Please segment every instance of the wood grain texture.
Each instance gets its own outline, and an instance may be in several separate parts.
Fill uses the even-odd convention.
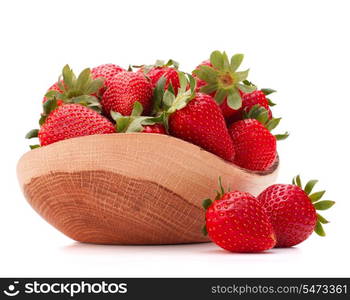
[[[269,171],[260,174],[241,169],[196,146],[170,136],[154,134],[131,133],[123,134],[97,135],[71,139],[27,152],[19,161],[17,171],[20,185],[28,201],[41,216],[60,231],[75,240],[83,242],[107,244],[168,244],[204,242],[208,239],[201,234],[201,229],[204,223],[204,211],[201,206],[202,200],[208,197],[213,197],[217,184],[218,176],[222,177],[223,185],[239,190],[250,192],[255,195],[274,181],[277,174],[278,160]]]

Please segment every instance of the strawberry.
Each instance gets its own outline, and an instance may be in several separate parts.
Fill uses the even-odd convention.
[[[243,60],[243,54],[237,54],[232,57],[230,62],[226,53],[218,51],[211,52],[210,61],[205,61],[194,70],[193,73],[197,80],[200,92],[202,92],[213,96],[218,104],[220,105],[225,118],[231,117],[242,105],[242,93],[248,93],[253,92],[256,88],[256,86],[244,84],[247,78],[249,70],[238,72],[237,71]]]
[[[269,113],[269,118],[272,119],[272,114],[271,110],[269,106],[274,106],[275,104],[269,99],[265,97],[275,91],[271,89],[260,89],[262,90],[257,90],[249,93],[245,93],[240,90],[239,89],[239,93],[242,99],[242,105],[240,109],[236,110],[229,107],[227,101],[223,101],[220,106],[221,109],[224,116],[227,120],[230,125],[235,121],[242,119],[243,111],[250,110],[254,105],[258,104],[267,109]],[[197,84],[197,91],[200,91],[201,88],[207,84],[204,80],[202,80],[196,76],[193,70],[194,79],[195,77]],[[201,66],[206,66],[213,67],[209,60],[205,60],[194,70],[199,70]],[[245,85],[255,87],[250,81],[244,80],[243,82]],[[209,94],[213,97],[215,97],[215,91]]]
[[[228,125],[234,122],[242,119],[244,112],[250,111],[254,105],[259,105],[263,107],[268,111],[268,115],[269,119],[272,119],[272,112],[270,106],[276,105],[269,99],[266,96],[276,91],[270,89],[260,89],[262,90],[257,90],[250,93],[241,93],[242,101],[242,106],[239,110],[234,111],[229,107],[225,101],[221,106],[224,116],[226,116]]]
[[[286,138],[288,134],[274,136],[269,132],[277,126],[281,119],[274,119],[268,120],[268,111],[256,104],[246,115],[246,119],[233,123],[229,129],[229,132],[232,138],[236,153],[234,163],[243,168],[255,171],[263,171],[268,169],[274,162],[277,156],[276,145],[276,138],[280,140]]]
[[[137,101],[134,104],[133,109],[130,116],[124,116],[117,112],[111,111],[111,116],[116,122],[116,131],[121,133],[122,132],[126,133],[131,132],[155,133],[162,134],[166,134],[164,126],[161,124],[162,118],[160,117],[142,116],[143,110],[142,104]]]
[[[46,93],[48,93],[50,91],[56,91],[61,93],[62,92],[57,82],[55,83],[48,89]],[[46,96],[44,96],[42,102],[44,103],[49,99]],[[61,100],[59,100],[59,105],[60,105],[64,102]]]
[[[148,125],[144,126],[144,128],[142,132],[143,133],[153,133],[162,134],[166,134],[164,126],[161,124],[155,124],[153,125]]]
[[[68,104],[59,106],[53,102],[49,108],[46,106],[47,112],[46,110],[47,116],[40,130],[33,130],[27,134],[26,138],[39,137],[41,147],[54,143],[58,141],[81,136],[100,134],[106,134],[115,132],[114,125],[108,120],[95,111],[79,104]]]
[[[57,83],[50,87],[43,100],[44,104],[51,100],[57,100],[57,104],[59,105],[67,103],[78,103],[89,106],[91,108],[99,112],[101,111],[101,106],[98,100],[95,95],[99,89],[103,86],[103,79],[101,78],[93,79],[89,68],[85,69],[76,77],[74,73],[70,67],[67,65],[62,69],[62,73]]]
[[[203,229],[204,233],[207,233],[212,241],[223,249],[233,252],[259,252],[273,248],[276,242],[274,231],[266,213],[257,199],[247,192],[234,191],[225,193],[220,183],[220,187],[221,191],[217,193],[215,201],[209,199],[203,200],[203,205],[206,210],[205,218],[206,224]]]
[[[176,61],[172,60],[170,60],[166,63],[163,61],[159,60],[153,65],[147,66],[143,66],[140,68],[138,72],[142,72],[149,78],[151,83],[153,87],[155,87],[158,81],[162,76],[166,78],[165,89],[167,89],[171,83],[174,90],[175,95],[176,95],[180,84],[177,70],[179,65]]]
[[[165,128],[174,136],[197,145],[208,151],[213,153],[228,161],[233,161],[235,153],[232,141],[230,138],[225,122],[220,110],[215,101],[211,96],[201,93],[195,93],[195,81],[193,77],[189,75],[187,79],[184,73],[179,72],[180,83],[180,87],[176,96],[172,91],[168,90],[164,91],[164,87],[165,83],[164,79],[159,81],[155,89],[154,98],[154,109],[157,111],[162,111],[162,115],[158,118],[165,120]]]
[[[326,191],[315,192],[311,194],[313,188],[318,180],[310,180],[303,189],[299,175],[293,179],[293,184],[276,184],[269,187],[262,192],[257,198],[261,203],[270,219],[275,231],[277,240],[276,247],[290,247],[299,244],[308,238],[314,230],[319,236],[325,236],[322,224],[329,223],[326,219],[316,212],[316,210],[326,210],[333,206],[336,202],[328,200],[319,201]]]
[[[228,161],[233,161],[235,153],[234,148],[226,127],[224,119],[213,98],[208,95],[200,93],[196,93],[194,97],[187,105],[187,106],[177,111],[170,116],[169,123],[170,132],[174,136],[198,145]]]
[[[119,112],[121,114],[127,116],[131,114],[133,107],[134,103],[138,101],[142,104],[145,114],[147,114],[151,108],[151,100],[153,92],[152,90],[152,86],[148,79],[141,73],[124,71],[126,72],[121,72],[114,76],[109,82],[109,86],[103,95],[101,103],[106,114],[109,115],[111,111]]]
[[[196,75],[194,71],[202,69],[201,68],[201,66],[206,66],[213,67],[209,60],[206,60],[196,67],[196,69],[192,72],[192,76],[195,78],[196,82],[196,92],[200,92],[200,89],[207,84],[207,82],[201,79],[197,76]],[[209,94],[214,97],[215,96],[215,92]]]
[[[100,88],[99,92],[99,96],[102,96],[105,91],[109,86],[109,83],[112,78],[117,74],[121,72],[126,70],[117,65],[111,64],[104,64],[96,67],[91,70],[92,77],[95,79],[100,78],[104,78],[104,83],[103,87]]]
[[[187,106],[177,111],[170,116],[169,123],[170,131],[172,135],[200,146],[208,151],[213,153],[228,161],[233,161],[235,153],[234,147],[227,130],[224,119],[214,99],[208,95],[200,93],[196,93],[194,97],[187,105]]]

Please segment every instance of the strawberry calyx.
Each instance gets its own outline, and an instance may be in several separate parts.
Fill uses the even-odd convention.
[[[169,128],[168,121],[170,115],[178,110],[180,110],[186,106],[195,96],[196,81],[191,75],[182,72],[178,72],[180,86],[176,94],[172,85],[170,84],[166,90],[165,88],[166,78],[163,76],[159,79],[154,90],[153,101],[153,107],[152,114],[156,115],[162,122],[167,132]]]
[[[269,119],[269,113],[267,109],[258,104],[256,104],[248,111],[243,111],[243,119],[255,119],[265,126],[269,131],[271,131],[276,128],[279,124],[282,118],[273,118]],[[282,140],[286,139],[289,135],[289,134],[290,133],[286,132],[283,134],[278,134],[274,135],[277,141],[278,140]]]
[[[170,67],[176,69],[177,71],[179,67],[179,63],[176,61],[172,59],[170,59],[166,62],[163,60],[156,60],[156,62],[152,65],[135,65],[132,67],[137,68],[141,68],[144,74],[147,75],[147,74],[151,69],[155,68],[159,68]]]
[[[292,183],[292,184],[297,186],[301,188],[308,196],[316,211],[321,210],[326,210],[332,207],[335,203],[334,201],[328,200],[321,200],[326,191],[324,190],[312,193],[312,191],[318,180],[312,180],[308,181],[304,187],[303,186],[301,180],[300,175],[298,175],[293,178]],[[319,236],[325,236],[326,234],[323,228],[322,224],[326,224],[330,222],[318,213],[317,214],[317,221],[314,230]]]
[[[237,72],[237,70],[243,61],[244,55],[242,54],[236,54],[231,57],[230,62],[226,53],[227,52],[213,51],[210,56],[210,62],[212,66],[205,65],[201,65],[195,70],[193,72],[198,78],[208,83],[202,87],[200,91],[207,94],[211,94],[215,92],[214,98],[219,105],[227,98],[227,104],[231,109],[238,110],[242,105],[242,99],[239,91],[246,93],[252,92],[256,90],[256,86],[244,84],[244,81],[248,78],[249,69]]]
[[[144,126],[158,124],[156,123],[162,124],[162,118],[160,117],[142,116],[143,108],[142,104],[140,102],[136,101],[134,104],[132,112],[130,116],[124,116],[118,112],[111,111],[111,115],[112,119],[116,122],[116,131],[120,133],[138,132],[142,132],[144,130]]]
[[[59,99],[66,103],[75,103],[83,105],[88,107],[100,113],[102,110],[101,105],[97,97],[95,96],[103,85],[104,79],[101,77],[95,79],[91,76],[91,72],[90,68],[84,69],[77,78],[69,65],[65,65],[62,70],[62,74],[60,75],[57,83],[61,91],[52,90],[48,91],[45,96],[48,100]]]

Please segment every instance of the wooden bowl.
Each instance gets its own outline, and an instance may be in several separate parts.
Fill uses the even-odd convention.
[[[201,229],[204,223],[204,210],[201,205],[203,199],[214,196],[217,188],[218,176],[222,177],[224,187],[230,186],[231,190],[235,189],[256,194],[273,182],[277,174],[278,160],[271,169],[263,173],[251,172],[242,169],[192,144],[170,136],[165,135],[138,133],[88,136],[61,141],[26,153],[20,160],[17,167],[19,182],[25,196],[32,207],[48,222],[69,237],[77,241],[101,244],[171,244],[201,242],[205,242],[209,239],[201,234]]]

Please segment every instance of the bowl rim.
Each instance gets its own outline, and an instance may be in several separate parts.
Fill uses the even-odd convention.
[[[200,150],[200,151],[204,151],[210,155],[214,156],[225,163],[232,165],[237,168],[246,173],[254,175],[262,176],[266,176],[271,174],[275,172],[279,167],[279,156],[277,152],[275,160],[271,166],[267,170],[261,171],[256,171],[243,168],[212,153],[197,145],[181,139],[170,135],[154,133],[149,133],[132,132],[128,133],[117,133],[103,134],[89,135],[77,137],[66,139],[44,146],[33,149],[26,152],[21,156],[20,161],[26,156],[33,152],[43,151],[43,149],[50,149],[54,147],[59,147],[67,143],[72,143],[80,141],[84,139],[91,139],[92,136],[95,139],[101,137],[111,136],[116,137],[124,135],[132,135],[141,137],[145,138],[150,135],[152,138],[159,139],[170,139],[179,143],[183,143],[189,145],[194,149],[196,148]]]

